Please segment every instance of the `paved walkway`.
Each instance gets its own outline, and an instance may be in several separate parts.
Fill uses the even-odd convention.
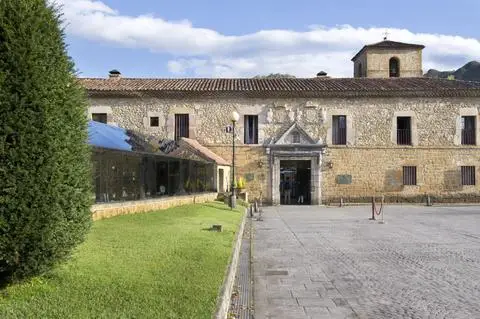
[[[255,318],[369,318],[480,318],[480,206],[444,207],[386,206],[386,224],[369,221],[370,207],[327,208],[323,207],[282,207],[264,208],[263,221],[254,221]]]

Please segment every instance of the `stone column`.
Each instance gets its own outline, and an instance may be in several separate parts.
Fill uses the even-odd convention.
[[[316,156],[312,157],[311,162],[311,204],[314,205],[320,205],[321,203],[321,155]]]
[[[275,205],[280,205],[280,196],[281,196],[279,188],[280,188],[280,158],[274,155],[273,156],[273,165],[271,165],[271,172],[272,188],[271,186],[272,192],[272,204]]]

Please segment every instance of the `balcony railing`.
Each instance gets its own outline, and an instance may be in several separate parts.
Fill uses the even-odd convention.
[[[476,134],[475,130],[469,129],[462,129],[461,136],[461,144],[464,145],[475,145],[476,143]]]
[[[410,145],[412,144],[411,137],[411,130],[409,129],[397,129],[397,145]]]
[[[347,136],[346,135],[346,128],[336,128],[338,129],[334,129],[333,132],[332,141],[334,145],[346,145]]]

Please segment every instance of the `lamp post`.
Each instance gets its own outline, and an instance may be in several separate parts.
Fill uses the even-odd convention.
[[[230,205],[232,209],[236,207],[236,203],[235,184],[235,126],[236,122],[238,122],[240,116],[239,115],[236,111],[233,111],[231,115],[232,127],[232,188],[232,192],[231,196]]]

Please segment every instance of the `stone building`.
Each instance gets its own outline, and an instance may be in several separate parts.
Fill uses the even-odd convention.
[[[305,203],[315,204],[338,202],[342,197],[348,201],[363,201],[373,195],[384,195],[389,201],[421,200],[427,193],[438,200],[476,200],[480,198],[478,185],[480,160],[478,120],[480,101],[480,83],[426,78],[422,77],[422,46],[388,41],[366,46],[354,57],[354,78],[331,78],[320,72],[317,77],[290,79],[150,79],[124,78],[117,72],[104,79],[81,79],[89,94],[90,102],[89,117],[160,138],[178,139],[184,137],[194,140],[230,163],[232,159],[232,134],[225,129],[230,123],[232,110],[241,114],[237,124],[236,149],[236,175],[246,177],[250,198],[262,196],[267,203],[280,204],[285,203],[286,188],[291,188],[292,204],[303,197]]]

